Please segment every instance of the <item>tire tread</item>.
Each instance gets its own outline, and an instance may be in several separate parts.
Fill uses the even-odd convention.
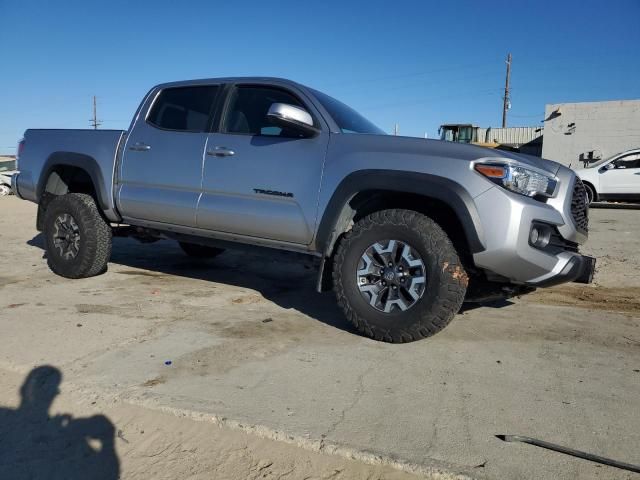
[[[395,343],[409,342],[432,336],[447,326],[461,307],[466,293],[467,279],[466,273],[453,244],[439,225],[427,216],[414,211],[401,209],[388,209],[375,212],[359,220],[350,231],[345,234],[339,244],[334,258],[333,279],[337,302],[347,318],[359,332],[368,337],[383,341]],[[351,245],[362,236],[378,228],[391,225],[401,226],[417,232],[427,250],[438,258],[449,272],[456,272],[446,276],[447,280],[438,286],[437,300],[430,311],[408,329],[399,327],[383,328],[372,323],[353,309],[347,297],[340,268],[350,251]]]
[[[75,193],[70,193],[59,196],[52,200],[48,207],[44,223],[47,248],[47,262],[50,269],[55,273],[63,277],[75,279],[95,276],[105,271],[111,254],[112,240],[112,229],[102,216],[92,196],[87,194]],[[78,253],[81,257],[79,263],[70,263],[56,262],[50,250],[48,229],[51,225],[54,216],[58,215],[62,211],[71,213],[81,229],[82,252]]]

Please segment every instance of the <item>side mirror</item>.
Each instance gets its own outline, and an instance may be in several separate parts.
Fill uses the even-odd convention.
[[[605,169],[607,170],[611,170],[615,168],[616,168],[616,167],[613,162],[612,162],[605,165]]]
[[[312,117],[307,111],[299,107],[293,105],[281,103],[273,103],[267,112],[267,117],[271,123],[280,127],[296,131],[307,137],[314,137],[321,131],[314,126]]]

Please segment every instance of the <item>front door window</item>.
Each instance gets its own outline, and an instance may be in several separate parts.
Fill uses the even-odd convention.
[[[267,114],[272,104],[277,103],[283,103],[305,109],[304,105],[292,94],[281,89],[259,86],[238,86],[232,93],[224,122],[223,132],[233,134],[255,135],[281,137],[300,137],[300,133],[281,128],[272,124],[268,119]]]

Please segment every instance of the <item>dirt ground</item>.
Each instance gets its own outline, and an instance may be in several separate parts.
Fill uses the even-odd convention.
[[[214,425],[209,422],[125,403],[96,401],[82,402],[63,392],[51,407],[49,419],[41,422],[34,421],[32,414],[27,421],[15,414],[19,410],[20,400],[16,394],[23,380],[22,375],[5,371],[0,374],[3,390],[0,397],[1,405],[12,405],[13,411],[8,412],[0,410],[1,428],[4,438],[0,442],[0,479],[42,478],[79,479],[112,479],[116,478],[139,479],[374,479],[407,480],[418,477],[385,465],[370,465],[338,456],[309,451],[289,444]],[[41,433],[63,416],[69,423],[48,438]],[[105,418],[112,425],[102,432],[88,424],[96,422],[100,418]],[[69,433],[81,428],[74,426],[74,422],[83,426],[83,432]],[[89,445],[93,450],[84,445],[87,438],[91,439]],[[440,478],[455,478],[444,474]]]
[[[382,344],[355,335],[336,307],[332,294],[316,295],[311,266],[289,263],[279,256],[265,257],[228,252],[211,262],[189,260],[169,241],[144,246],[128,239],[117,239],[107,274],[73,282],[49,273],[43,258],[42,238],[35,230],[35,205],[6,196],[0,199],[2,260],[0,277],[0,408],[0,468],[22,473],[36,456],[30,448],[62,453],[31,467],[45,469],[79,465],[73,459],[117,467],[123,478],[439,478],[618,479],[635,478],[633,474],[522,444],[505,444],[495,437],[500,434],[527,435],[632,463],[640,463],[640,302],[634,292],[640,285],[640,257],[637,253],[640,211],[593,209],[591,238],[583,251],[599,258],[595,284],[587,286],[571,284],[537,292],[512,301],[466,309],[443,332],[427,340],[405,345]],[[61,375],[60,394],[37,395],[36,407],[24,403],[34,379],[37,365],[50,365],[43,371]],[[20,463],[6,444],[11,437],[21,446]]]

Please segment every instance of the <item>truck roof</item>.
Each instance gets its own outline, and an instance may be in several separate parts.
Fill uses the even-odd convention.
[[[250,76],[246,77],[220,77],[197,79],[168,82],[156,85],[155,88],[164,88],[180,86],[199,85],[215,83],[234,83],[238,82],[247,83],[264,83],[286,85],[301,87],[305,87],[303,85],[294,81],[288,79],[276,77],[256,76]]]

